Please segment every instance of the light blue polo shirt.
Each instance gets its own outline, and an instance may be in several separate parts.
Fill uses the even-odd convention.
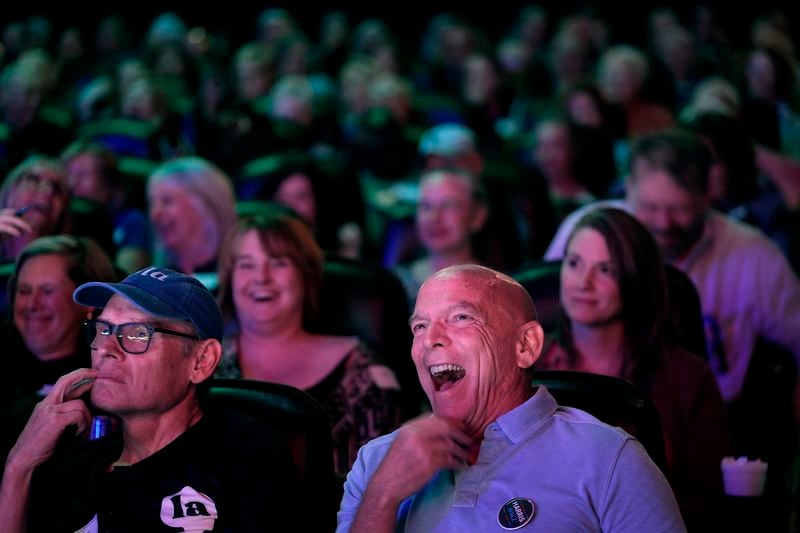
[[[665,478],[638,441],[620,429],[609,426],[580,410],[559,406],[544,386],[540,387],[528,401],[502,416],[486,428],[476,463],[459,472],[443,469],[418,493],[403,501],[399,509],[397,531],[432,532],[504,531],[497,519],[505,504],[516,497],[531,500],[534,508],[533,517],[520,531],[565,532],[681,532],[685,530],[674,496]],[[397,432],[377,438],[363,446],[345,484],[345,491],[338,517],[338,532],[349,531],[368,481],[379,465],[396,436]]]

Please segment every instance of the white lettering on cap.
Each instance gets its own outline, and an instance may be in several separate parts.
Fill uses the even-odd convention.
[[[185,486],[179,492],[162,498],[161,513],[161,520],[165,525],[176,528],[187,533],[200,533],[213,530],[215,522],[218,517],[215,502],[208,496],[195,490],[191,487]]]
[[[153,278],[162,281],[166,280],[168,277],[168,275],[162,271],[159,270],[155,267],[149,267],[139,272],[140,275]]]

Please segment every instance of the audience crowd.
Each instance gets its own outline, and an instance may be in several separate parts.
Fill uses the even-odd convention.
[[[156,16],[141,35],[121,15],[108,14],[91,31],[37,15],[6,23],[0,35],[0,293],[4,368],[15,378],[4,391],[0,453],[8,454],[38,400],[46,397],[60,376],[90,364],[88,349],[78,341],[82,321],[92,312],[70,298],[74,289],[89,281],[112,283],[151,264],[194,277],[219,300],[225,322],[216,376],[273,381],[304,389],[320,403],[331,421],[336,473],[343,482],[362,444],[394,430],[415,413],[399,407],[410,390],[387,355],[352,332],[315,334],[326,260],[343,257],[398,277],[412,312],[421,285],[439,270],[462,264],[480,265],[512,277],[561,259],[559,325],[546,334],[539,367],[613,375],[642,387],[661,413],[668,463],[666,475],[689,530],[707,530],[725,508],[718,462],[725,454],[770,460],[770,511],[789,515],[800,477],[800,385],[800,60],[796,47],[797,22],[779,10],[766,10],[751,21],[748,35],[736,35],[707,3],[686,12],[654,7],[641,22],[643,39],[620,35],[598,9],[555,14],[533,3],[520,9],[509,26],[494,33],[455,12],[441,13],[420,22],[414,44],[390,21],[331,10],[317,22],[278,7],[255,12],[250,26],[224,30],[192,25],[190,15],[167,11]],[[706,344],[692,347],[681,341],[665,268],[677,268],[695,284]],[[758,436],[750,426],[764,414],[771,427]]]

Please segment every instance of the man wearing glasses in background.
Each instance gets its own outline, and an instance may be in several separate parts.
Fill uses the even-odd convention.
[[[293,495],[292,462],[284,442],[268,429],[247,418],[203,411],[197,388],[212,375],[221,355],[222,317],[213,296],[195,278],[161,268],[151,267],[132,274],[120,283],[89,282],[78,287],[72,296],[78,304],[103,310],[85,326],[92,353],[92,368],[75,370],[59,379],[45,399],[37,406],[7,460],[0,490],[0,530],[6,532],[37,531],[176,531],[280,531],[288,529],[283,518]],[[115,436],[87,442],[72,437],[87,433],[93,417],[81,396],[87,393],[95,409],[118,416],[119,430]]]

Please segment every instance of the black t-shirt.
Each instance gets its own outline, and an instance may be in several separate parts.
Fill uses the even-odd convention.
[[[47,386],[54,384],[59,377],[78,368],[87,368],[91,366],[91,357],[88,345],[80,341],[75,352],[68,356],[52,360],[42,361],[28,350],[18,331],[10,323],[0,329],[0,345],[2,349],[4,375],[13,376],[0,390],[0,464],[4,464],[6,457],[31,415],[36,404],[42,400],[48,391]]]
[[[282,437],[254,418],[229,414],[209,414],[163,449],[136,464],[107,471],[107,467],[121,454],[122,444],[120,437],[110,437],[87,443],[63,443],[58,453],[36,473],[29,512],[29,531],[72,532],[91,524],[85,531],[114,532],[148,532],[175,531],[254,532],[287,531],[295,525],[296,514],[312,520],[299,497],[298,484],[290,454]]]

